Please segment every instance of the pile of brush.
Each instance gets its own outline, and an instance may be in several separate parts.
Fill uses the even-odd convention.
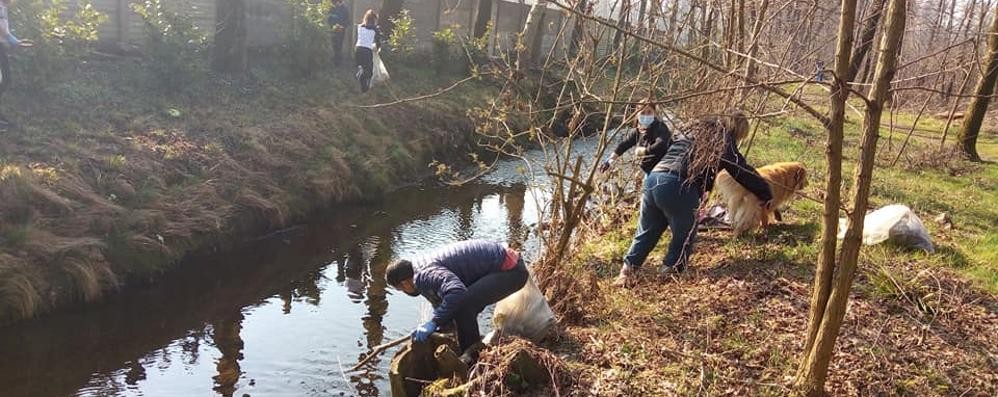
[[[464,396],[488,396],[492,397],[533,395],[554,396],[567,395],[577,380],[569,371],[563,360],[548,350],[527,340],[515,337],[503,337],[496,345],[485,348],[466,379],[455,378],[438,380],[424,389],[422,395],[437,397]]]

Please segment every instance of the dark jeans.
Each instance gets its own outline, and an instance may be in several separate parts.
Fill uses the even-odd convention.
[[[371,49],[364,47],[355,47],[355,63],[362,68],[362,73],[359,78],[362,92],[367,92],[370,87],[371,79],[373,75],[373,52]]]
[[[672,227],[672,236],[663,265],[669,267],[677,265],[684,269],[691,253],[696,235],[696,213],[700,199],[700,190],[686,185],[677,174],[669,172],[653,172],[646,175],[638,227],[631,246],[625,258],[626,263],[636,268],[641,266],[667,228]]]
[[[338,32],[332,32],[332,41],[331,41],[333,56],[333,62],[335,66],[341,65],[342,57],[342,50],[345,34],[343,30]]]
[[[481,341],[481,337],[478,325],[478,316],[487,306],[497,302],[519,290],[524,286],[529,276],[524,260],[520,259],[516,266],[508,271],[496,272],[487,275],[468,286],[466,291],[460,303],[461,308],[457,311],[455,318],[460,348],[463,353],[470,347]]]

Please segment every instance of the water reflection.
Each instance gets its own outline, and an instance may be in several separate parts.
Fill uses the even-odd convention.
[[[231,252],[188,263],[153,286],[126,291],[105,305],[0,329],[0,388],[5,396],[118,396],[265,395],[288,396],[317,395],[384,395],[388,390],[386,377],[390,353],[373,364],[370,371],[348,375],[342,371],[371,348],[408,332],[418,323],[420,301],[391,293],[384,281],[385,267],[395,258],[429,249],[451,241],[470,238],[505,240],[512,246],[530,245],[529,226],[537,221],[531,202],[534,191],[521,183],[474,184],[458,188],[431,186],[410,188],[387,196],[384,205],[355,206],[317,220],[293,235],[259,242]]]
[[[213,376],[215,384],[213,390],[223,397],[231,397],[235,391],[237,383],[242,373],[239,363],[243,358],[242,352],[244,343],[240,335],[242,328],[243,315],[239,310],[221,315],[212,322],[212,336],[215,345],[221,354],[216,364],[217,375]]]

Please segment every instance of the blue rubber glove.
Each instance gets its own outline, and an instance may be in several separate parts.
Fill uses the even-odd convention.
[[[599,171],[602,173],[608,171],[611,167],[612,163],[612,159],[607,159],[602,162],[599,167]]]
[[[432,333],[436,331],[437,325],[433,321],[429,321],[415,329],[412,334],[413,339],[418,342],[423,342],[427,341],[429,337]]]

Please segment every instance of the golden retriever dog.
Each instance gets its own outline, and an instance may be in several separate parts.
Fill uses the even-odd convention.
[[[729,214],[729,218],[735,235],[761,227],[766,227],[769,223],[782,220],[778,210],[792,199],[797,191],[804,189],[807,185],[806,170],[800,162],[781,162],[757,168],[758,173],[770,184],[773,195],[773,205],[770,211],[764,211],[758,198],[736,181],[725,170],[719,173],[714,186],[725,202]]]

